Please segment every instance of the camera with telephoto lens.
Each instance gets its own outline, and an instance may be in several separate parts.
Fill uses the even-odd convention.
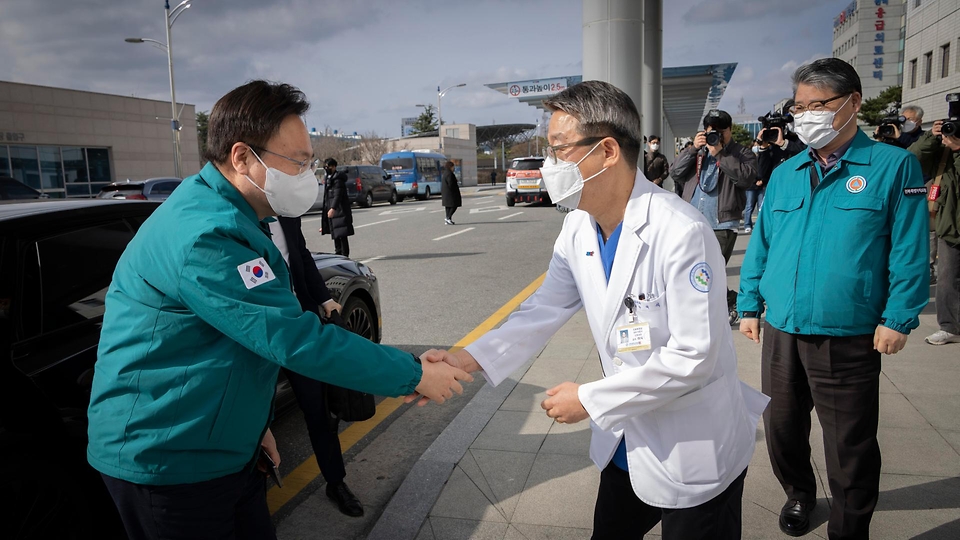
[[[941,134],[957,137],[960,132],[960,93],[952,93],[946,95],[946,100],[948,104],[948,119],[944,120],[941,129]]]
[[[779,128],[785,137],[786,133],[786,128],[788,124],[793,122],[793,116],[789,112],[785,115],[779,112],[769,112],[765,115],[757,118],[763,127],[763,130],[760,141],[764,142],[773,143],[777,141],[778,135],[774,128]]]
[[[710,131],[704,133],[707,146],[716,146],[720,143],[721,139],[721,131]]]
[[[891,116],[881,120],[881,122],[878,128],[877,138],[882,138],[893,139],[897,137],[895,128],[901,128],[906,119],[904,116]]]

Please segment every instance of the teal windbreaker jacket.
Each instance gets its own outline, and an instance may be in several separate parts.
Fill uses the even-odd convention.
[[[212,164],[207,164],[198,175],[187,178],[144,224],[121,256],[106,296],[106,306],[89,409],[88,462],[103,474],[138,484],[161,485],[201,482],[234,473],[253,463],[272,412],[272,401],[280,366],[340,386],[388,396],[412,394],[423,372],[410,353],[371,342],[332,325],[322,325],[314,313],[304,312],[292,291],[287,266],[253,209]]]
[[[919,315],[929,299],[928,220],[924,186],[919,161],[906,150],[872,140],[859,130],[844,156],[824,175],[806,151],[797,155],[775,168],[742,266],[738,306],[739,312],[763,312],[766,303],[766,319],[773,327],[790,334],[842,336],[872,334],[880,324],[906,334],[919,325]],[[814,167],[820,182],[811,192],[810,167]]]

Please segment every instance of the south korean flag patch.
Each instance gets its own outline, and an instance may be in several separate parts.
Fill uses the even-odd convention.
[[[237,267],[244,284],[248,290],[260,285],[274,280],[275,276],[272,270],[263,258],[258,258],[242,264]]]

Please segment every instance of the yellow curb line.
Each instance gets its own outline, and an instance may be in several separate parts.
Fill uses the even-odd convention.
[[[271,516],[275,513],[321,474],[313,453],[306,460],[283,478],[284,485],[282,489],[275,485],[267,493],[267,501]],[[545,279],[545,272],[448,350],[455,351],[467,346],[481,336],[497,326],[525,300],[538,289]],[[354,423],[340,433],[341,450],[345,452],[380,424],[403,404],[403,397],[398,398],[386,398],[379,403],[374,417],[366,421]]]

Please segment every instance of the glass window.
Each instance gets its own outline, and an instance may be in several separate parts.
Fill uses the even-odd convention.
[[[383,160],[382,165],[383,168],[388,171],[405,170],[410,170],[414,168],[414,162],[412,158],[395,158]]]
[[[911,89],[916,88],[917,78],[917,60],[915,59],[910,61],[909,66],[909,71],[910,87]]]
[[[123,220],[70,232],[41,240],[37,244],[39,254],[42,297],[42,324],[41,333],[46,334],[88,320],[101,318],[104,312],[104,299],[115,267],[126,246],[133,236],[131,229]]]
[[[9,165],[9,158],[8,151],[6,146],[0,145],[0,176],[11,176],[11,173]]]
[[[179,184],[178,182],[162,182],[154,184],[151,190],[151,195],[168,195],[172,194],[174,190]]]
[[[89,181],[87,169],[86,156],[83,148],[69,147],[62,147],[61,149],[65,182],[69,188],[71,184],[81,182],[85,183]]]
[[[90,181],[108,183],[112,181],[108,150],[105,148],[87,148],[86,151],[89,168]]]
[[[11,176],[16,179],[36,189],[41,189],[41,181],[36,147],[9,146],[11,169]]]
[[[40,146],[39,151],[42,185],[44,189],[63,189],[63,172],[59,147]]]
[[[950,43],[941,46],[941,69],[940,78],[946,78],[949,74],[950,48]]]
[[[78,183],[74,184],[66,184],[66,193],[67,197],[89,197],[91,194],[90,188],[90,184],[86,183]]]
[[[924,83],[930,83],[932,78],[932,72],[933,68],[932,63],[932,52],[929,52],[924,55]]]

